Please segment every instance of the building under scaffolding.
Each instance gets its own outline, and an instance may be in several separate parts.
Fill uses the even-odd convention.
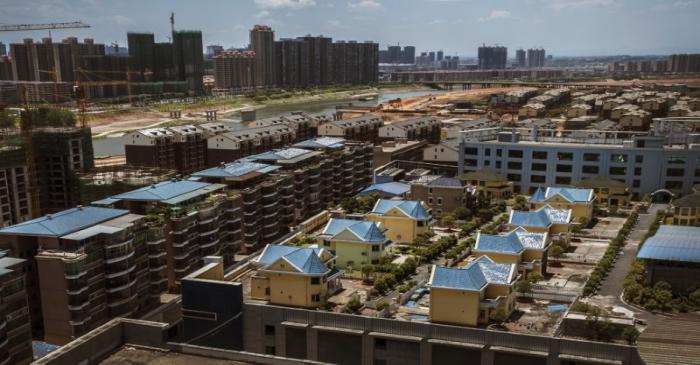
[[[176,176],[176,171],[155,168],[143,167],[137,167],[126,165],[114,165],[97,167],[91,170],[78,175],[80,196],[80,202],[85,205],[108,196],[116,195],[173,178]]]

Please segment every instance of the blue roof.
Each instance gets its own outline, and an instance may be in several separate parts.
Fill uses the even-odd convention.
[[[593,189],[573,188],[569,188],[549,187],[543,192],[541,188],[537,189],[530,199],[531,202],[543,202],[557,195],[558,195],[569,202],[575,203],[580,202],[589,202],[593,200],[594,196]]]
[[[376,191],[396,196],[402,195],[409,191],[410,191],[410,185],[408,184],[397,182],[388,182],[386,183],[373,184],[362,190],[361,193],[371,193]]]
[[[294,144],[293,147],[311,149],[336,149],[343,148],[345,144],[345,139],[338,137],[320,137],[316,138],[310,139]]]
[[[700,262],[700,227],[661,225],[655,235],[647,239],[639,251],[637,257],[641,259],[649,259],[669,261],[690,262]]]
[[[186,180],[180,180],[176,181],[165,181],[152,185],[120,194],[110,197],[111,199],[118,200],[147,201],[166,201],[183,195],[192,193],[216,185],[202,182]]]
[[[307,248],[283,245],[276,245],[268,244],[256,261],[264,266],[268,266],[282,258],[303,273],[312,274],[321,274],[326,273],[328,269],[319,256],[323,250],[318,248]]]
[[[262,174],[268,173],[276,170],[280,168],[280,166],[278,166],[261,163],[240,160],[233,162],[224,164],[220,166],[208,169],[193,173],[192,176],[199,177],[237,177],[256,172]]]
[[[73,208],[7,227],[0,230],[0,234],[60,237],[115,218],[121,216],[128,214],[129,210],[113,209],[89,206],[85,207]]]
[[[512,211],[509,220],[509,225],[513,226],[532,227],[537,227],[546,228],[553,224],[569,224],[571,217],[571,209],[555,209],[547,205],[546,205],[534,211]]]
[[[397,208],[405,214],[410,217],[421,220],[426,220],[430,218],[428,214],[419,201],[396,200],[382,199],[378,199],[371,213],[384,214],[392,209]]]
[[[386,239],[382,231],[379,227],[376,222],[360,221],[356,220],[331,218],[321,233],[323,235],[328,235],[333,237],[346,230],[352,233],[362,241],[366,242],[383,243]]]
[[[433,266],[433,271],[430,278],[429,285],[433,287],[478,291],[488,284],[510,284],[513,280],[516,273],[515,264],[503,264],[497,263],[486,256],[481,256],[465,266],[460,268],[451,268],[439,266]]]
[[[306,149],[296,148],[286,148],[282,149],[278,149],[258,154],[245,157],[243,160],[254,161],[258,160],[271,161],[281,161],[297,159],[307,156],[314,156],[322,152],[311,151]]]
[[[519,227],[514,230],[504,235],[494,235],[478,234],[475,246],[476,251],[496,252],[514,254],[518,254],[522,252],[526,249],[543,249],[546,247],[547,237],[547,233],[541,233],[529,232],[521,227]]]

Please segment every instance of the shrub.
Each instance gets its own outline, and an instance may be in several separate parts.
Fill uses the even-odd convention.
[[[388,307],[389,307],[389,303],[388,303],[384,300],[380,300],[376,305],[376,309],[379,311],[381,311]]]
[[[640,333],[636,328],[636,327],[631,326],[633,327],[629,327],[625,328],[622,332],[622,336],[624,340],[625,339],[629,345],[634,345],[639,337]]]
[[[351,298],[346,305],[345,309],[347,313],[358,314],[359,314],[362,307],[363,306],[358,296],[354,294]]]
[[[471,212],[468,208],[464,207],[457,207],[453,212],[454,215],[457,219],[462,220],[468,219],[471,215]]]
[[[530,272],[527,276],[527,280],[532,283],[535,283],[544,279],[544,277],[540,272],[532,271],[534,272]]]
[[[525,280],[521,280],[516,284],[516,288],[515,288],[518,293],[524,294],[528,294],[532,292],[532,285],[529,281]]]

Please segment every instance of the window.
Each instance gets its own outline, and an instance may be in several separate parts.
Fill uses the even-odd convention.
[[[442,205],[442,198],[440,197],[437,198],[437,203],[438,205]]]
[[[572,172],[572,165],[557,165],[556,167],[556,171],[559,172]]]
[[[684,174],[685,170],[681,168],[668,168],[666,171],[666,176],[675,177],[680,177],[684,176]]]
[[[639,188],[640,186],[640,180],[633,180],[633,184],[632,184],[634,188]]]
[[[320,302],[320,295],[318,294],[312,294],[311,297],[311,301],[314,302]]]
[[[569,161],[573,160],[573,153],[569,152],[558,152],[557,155],[557,159],[560,161]]]
[[[546,171],[547,165],[543,163],[532,163],[531,168],[531,170],[536,171]]]
[[[265,346],[265,354],[271,355],[275,355],[275,347],[273,346]]]
[[[570,185],[571,183],[571,177],[565,176],[557,176],[555,179],[555,183],[557,184],[566,185]]]
[[[490,148],[486,148],[484,154],[486,156],[490,156],[491,154],[491,150]]]
[[[371,250],[373,251],[371,252],[376,252],[380,251],[380,247],[381,249],[380,245],[373,245]]]
[[[610,162],[617,163],[626,163],[627,161],[627,155],[625,154],[614,154],[610,155]]]
[[[612,175],[626,175],[626,167],[610,167],[609,170],[609,174]]]
[[[386,349],[387,344],[386,343],[386,339],[382,338],[375,338],[375,348],[378,349]]]
[[[584,153],[583,157],[583,161],[594,162],[600,161],[600,155],[595,153]]]
[[[510,161],[512,162],[508,162],[508,169],[519,170],[523,169],[522,168],[522,163],[520,162],[516,162]]]
[[[634,171],[634,175],[636,176],[640,176],[642,171],[641,168],[642,167],[635,167]]]
[[[582,167],[582,173],[589,174],[597,174],[599,171],[599,167],[597,166],[591,166],[585,165],[583,166]]]
[[[468,166],[473,167],[477,166],[477,160],[475,159],[465,159],[464,162],[465,166]]]
[[[507,177],[508,180],[511,181],[521,181],[521,174],[508,174]]]
[[[318,277],[312,277],[310,280],[312,285],[319,285],[320,283],[320,278]]]
[[[329,247],[331,244],[329,240],[323,240],[323,245]]]
[[[503,166],[502,165],[501,161],[496,161],[495,167],[498,169],[499,169]]]
[[[490,166],[490,162],[491,161],[488,160],[484,161],[484,166]]]
[[[667,163],[670,164],[685,164],[686,162],[686,157],[682,156],[672,156],[667,159]]]
[[[546,176],[538,175],[531,175],[531,177],[530,181],[533,183],[545,183],[546,179]]]
[[[700,177],[700,169],[698,169],[696,168],[694,172],[694,176],[696,177]]]
[[[641,155],[636,155],[635,158],[635,163],[643,163],[643,156]]]
[[[501,157],[502,155],[502,149],[496,149],[496,156]]]
[[[548,155],[546,151],[533,151],[532,154],[532,158],[535,159],[543,159],[541,160],[547,159],[547,157]]]
[[[478,153],[478,149],[474,147],[465,147],[465,154],[468,155],[477,155]]]
[[[683,182],[681,181],[666,181],[665,186],[665,188],[670,190],[673,189],[673,190],[682,189],[683,185]]]
[[[521,150],[509,150],[508,153],[508,157],[511,158],[522,158],[523,156],[523,151]]]
[[[265,325],[264,327],[264,331],[265,335],[272,336],[276,335],[275,334],[275,326],[273,325]]]

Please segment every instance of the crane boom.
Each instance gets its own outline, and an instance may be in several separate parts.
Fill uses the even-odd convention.
[[[87,28],[91,26],[81,21],[76,22],[53,23],[35,24],[27,24],[5,25],[0,25],[0,32],[9,31],[30,31],[34,30],[57,29]]]

